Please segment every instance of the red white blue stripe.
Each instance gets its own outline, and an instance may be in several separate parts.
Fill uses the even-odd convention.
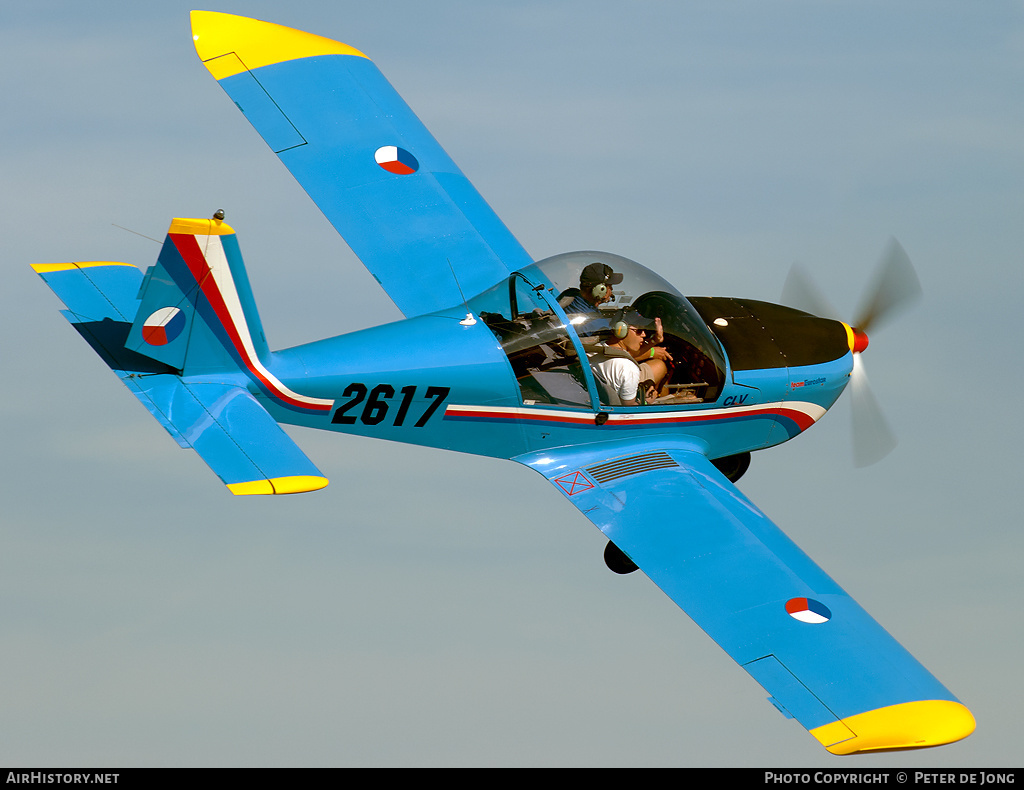
[[[814,403],[791,401],[723,408],[654,411],[640,411],[633,413],[610,413],[607,421],[600,429],[627,428],[646,426],[723,422],[761,418],[775,419],[793,436],[807,429],[825,414],[826,409]],[[461,405],[448,405],[445,412],[445,420],[488,422],[518,421],[549,424],[555,423],[567,426],[594,427],[594,413],[532,407],[504,407]]]
[[[300,395],[289,389],[266,368],[259,358],[252,343],[251,335],[220,236],[171,233],[170,237],[193,277],[199,285],[224,333],[222,338],[250,376],[270,395],[286,405],[304,410],[329,411],[335,401]]]

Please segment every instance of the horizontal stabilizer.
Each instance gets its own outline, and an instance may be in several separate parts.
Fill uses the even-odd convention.
[[[99,322],[108,319],[132,323],[138,307],[137,294],[143,278],[142,272],[130,264],[115,262],[74,262],[70,263],[34,264],[33,268],[72,312],[78,321]]]
[[[128,387],[182,446],[193,448],[233,493],[238,495],[299,493],[324,488],[329,482],[255,398],[244,387],[212,382],[188,382],[175,375],[123,376],[122,380]]]
[[[130,264],[110,262],[79,262],[75,263],[37,264],[32,266],[68,308],[61,312],[109,367],[116,371],[130,371],[137,374],[172,372],[169,367],[157,361],[128,349],[125,344],[139,304],[137,295],[144,276],[138,269]]]

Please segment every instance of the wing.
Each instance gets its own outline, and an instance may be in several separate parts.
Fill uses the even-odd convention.
[[[289,28],[226,14],[192,11],[194,43],[202,61],[406,316],[414,316],[459,304],[503,279],[511,272],[533,262],[526,252],[367,56],[350,46]]]
[[[693,446],[660,442],[656,444],[623,443],[540,452],[516,458],[544,475],[770,694],[773,704],[797,720],[831,752],[836,754],[942,745],[968,736],[976,726],[972,714],[892,637],[763,514]]]

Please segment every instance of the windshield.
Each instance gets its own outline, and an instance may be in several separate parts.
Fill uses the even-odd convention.
[[[567,330],[562,321],[546,303],[539,292],[544,286],[535,287],[516,273],[509,278],[472,299],[468,305],[491,330],[500,343],[510,363],[520,389],[523,402],[527,405],[545,404],[589,407],[590,399],[582,366]]]
[[[610,253],[591,251],[581,251],[558,255],[542,260],[522,270],[522,274],[533,283],[547,285],[552,288],[570,323],[585,346],[593,346],[613,332],[615,324],[634,312],[652,321],[660,318],[665,340],[659,345],[668,351],[671,359],[667,378],[661,391],[648,404],[715,401],[721,392],[726,366],[719,344],[688,300],[663,278],[635,261]]]

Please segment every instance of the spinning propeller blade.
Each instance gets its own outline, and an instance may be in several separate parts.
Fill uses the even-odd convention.
[[[897,440],[886,419],[869,385],[860,353],[855,353],[851,381],[854,462],[856,467],[863,467],[871,465],[882,459],[896,447]]]
[[[820,290],[805,267],[798,263],[793,263],[784,285],[782,295],[782,303],[786,305],[819,317],[835,320],[841,320],[838,312]]]
[[[858,342],[855,349],[851,381],[854,463],[859,467],[870,465],[884,458],[896,446],[897,441],[869,385],[861,355],[867,344],[867,332],[890,320],[919,297],[922,291],[917,275],[905,251],[895,239],[891,239],[886,252],[865,294],[853,326]],[[793,264],[783,289],[782,302],[799,310],[839,321],[838,314],[802,266]]]
[[[895,239],[891,239],[887,250],[857,313],[857,319],[853,325],[865,333],[892,318],[907,307],[921,295],[922,291],[917,275],[905,251]]]

